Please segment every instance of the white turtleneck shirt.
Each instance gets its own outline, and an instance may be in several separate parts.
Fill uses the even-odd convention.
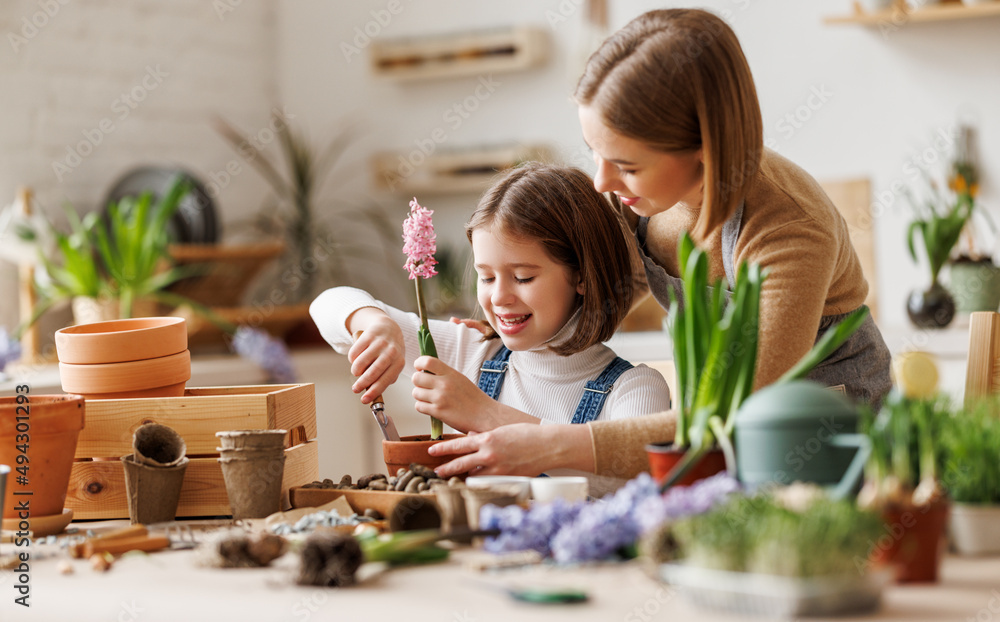
[[[570,423],[583,395],[585,383],[596,379],[617,355],[601,343],[569,356],[558,355],[544,344],[534,350],[512,352],[498,401],[537,418],[543,423]],[[322,292],[311,305],[310,313],[325,340],[339,353],[346,354],[354,341],[346,326],[347,318],[360,308],[371,307],[379,308],[401,327],[404,339],[406,365],[402,373],[408,377],[414,373],[413,362],[420,356],[417,338],[419,319],[418,314],[401,311],[377,301],[365,291],[348,287],[338,287]],[[624,372],[614,383],[597,420],[611,420],[635,417],[668,410],[670,406],[669,386],[659,372],[641,364]],[[430,320],[429,327],[440,359],[477,384],[483,362],[493,357],[502,344],[500,339],[484,340],[478,330],[444,321]],[[575,315],[548,343],[557,343],[570,335],[576,324]]]

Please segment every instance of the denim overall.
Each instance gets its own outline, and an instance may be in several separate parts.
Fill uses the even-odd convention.
[[[853,399],[870,404],[876,410],[891,387],[890,370],[890,353],[870,314],[859,328],[844,344],[818,365],[806,377],[829,387],[843,385],[847,394]],[[673,288],[678,300],[682,302],[682,279],[670,275],[647,254],[646,239],[649,219],[641,216],[635,233],[650,291],[664,309],[669,309],[670,301],[668,291]],[[722,259],[730,290],[725,291],[725,299],[729,301],[735,282],[734,260],[736,243],[742,223],[743,203],[724,224],[722,231]],[[844,319],[848,314],[821,316],[816,338],[817,342],[829,328]]]
[[[597,378],[586,383],[583,394],[571,423],[578,424],[594,421],[600,415],[607,397],[613,387],[615,381],[626,371],[632,368],[632,364],[617,356],[602,372]],[[506,346],[502,346],[492,359],[484,361],[478,383],[478,387],[494,400],[498,400],[509,363],[508,362],[511,352]]]

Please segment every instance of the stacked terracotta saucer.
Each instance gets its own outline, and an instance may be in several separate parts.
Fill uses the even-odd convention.
[[[148,397],[178,397],[184,394],[185,386],[191,375],[186,324],[184,318],[168,317],[147,317],[91,323],[64,328],[56,332],[55,337],[63,391],[81,395],[89,399],[114,399]]]

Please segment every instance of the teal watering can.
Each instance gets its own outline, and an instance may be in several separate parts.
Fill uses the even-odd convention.
[[[763,388],[749,397],[736,414],[734,439],[738,477],[751,491],[767,483],[788,484],[796,481],[809,482],[830,487],[832,496],[840,500],[859,488],[864,465],[872,451],[867,435],[857,433],[859,416],[858,410],[845,395],[810,381],[793,381]]]

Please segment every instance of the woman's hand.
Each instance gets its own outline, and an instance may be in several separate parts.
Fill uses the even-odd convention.
[[[488,430],[501,424],[496,421],[512,422],[520,419],[505,412],[518,413],[514,409],[501,406],[464,375],[435,357],[423,356],[414,361],[414,368],[419,372],[430,372],[413,374],[412,380],[414,387],[412,395],[416,401],[415,408],[418,412],[439,419],[455,429],[463,432]]]
[[[402,331],[398,325],[378,308],[366,307],[356,311],[348,318],[347,327],[354,334],[363,331],[348,352],[348,359],[351,363],[351,373],[358,378],[351,388],[354,393],[362,393],[361,402],[367,405],[396,381],[405,364],[405,348]]]
[[[559,468],[571,468],[593,473],[595,466],[589,426],[585,425],[535,425],[518,423],[499,427],[493,430],[435,444],[427,450],[432,456],[457,455],[461,456],[435,469],[439,476],[446,478],[468,472],[475,475],[500,474],[535,476],[547,470]]]

